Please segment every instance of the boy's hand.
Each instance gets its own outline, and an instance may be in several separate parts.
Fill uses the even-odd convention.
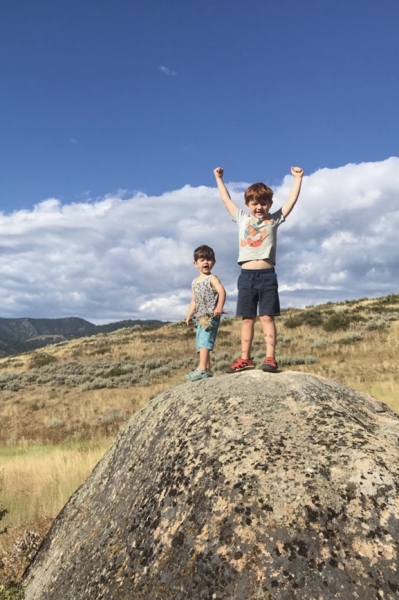
[[[214,174],[216,179],[222,179],[223,177],[224,172],[223,168],[219,167],[215,169],[214,170]]]
[[[303,169],[299,167],[291,167],[291,174],[295,177],[302,178],[304,173]]]

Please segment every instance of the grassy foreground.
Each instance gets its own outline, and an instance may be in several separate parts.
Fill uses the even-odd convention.
[[[180,322],[157,329],[135,327],[63,343],[0,360],[0,508],[8,511],[1,520],[0,529],[7,527],[8,531],[0,536],[0,582],[17,581],[35,548],[68,498],[87,477],[106,451],[124,422],[159,392],[184,381],[184,373],[197,363],[194,347],[194,331]],[[397,364],[399,345],[399,295],[394,294],[379,299],[366,299],[336,304],[330,303],[301,310],[287,309],[277,321],[278,333],[278,360],[280,368],[303,371],[333,379],[357,390],[367,392],[386,403],[399,413],[399,375]],[[220,373],[239,355],[240,339],[240,320],[230,318],[223,321],[213,357],[213,372]],[[260,366],[264,358],[262,333],[258,322],[254,347],[254,360]]]

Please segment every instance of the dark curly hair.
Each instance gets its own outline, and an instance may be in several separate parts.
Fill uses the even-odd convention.
[[[210,247],[206,245],[202,245],[200,246],[194,250],[194,261],[196,262],[199,258],[203,258],[214,261],[216,260],[214,250]]]

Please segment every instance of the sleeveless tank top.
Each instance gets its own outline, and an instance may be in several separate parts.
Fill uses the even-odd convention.
[[[210,282],[212,275],[208,275],[206,278],[199,282],[193,279],[192,286],[194,293],[195,304],[196,310],[195,308],[194,318],[199,318],[203,316],[212,316],[218,300],[218,292],[211,287]]]

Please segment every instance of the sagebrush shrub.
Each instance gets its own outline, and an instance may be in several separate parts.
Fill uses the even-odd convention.
[[[101,422],[105,424],[110,424],[126,420],[126,419],[128,415],[122,411],[114,407],[110,407],[100,418]]]
[[[320,338],[313,341],[310,346],[313,349],[322,349],[326,347],[328,343],[324,338]]]
[[[56,417],[50,419],[47,425],[48,428],[55,428],[64,426],[64,421]]]
[[[29,364],[29,369],[39,368],[46,365],[57,362],[57,358],[54,356],[44,353],[39,353],[33,355]]]
[[[276,359],[280,367],[281,366],[289,366],[305,364],[313,364],[318,361],[316,357],[311,355],[303,356],[288,356],[276,355]]]
[[[285,335],[280,334],[278,335],[277,336],[277,343],[281,346],[289,345],[291,343],[291,339],[289,336],[285,336]]]
[[[304,321],[301,315],[297,315],[290,317],[286,320],[284,322],[285,327],[292,329],[296,328],[302,325]]]
[[[383,329],[387,327],[388,326],[388,322],[384,319],[375,319],[368,321],[364,326],[365,329],[370,331],[374,330]]]
[[[355,343],[356,343],[363,340],[363,335],[357,332],[351,332],[343,338],[339,340],[339,344],[348,345]]]
[[[323,329],[328,332],[331,332],[339,330],[344,330],[348,328],[350,324],[350,318],[345,314],[341,314],[337,313],[332,315],[325,321],[323,325]]]

